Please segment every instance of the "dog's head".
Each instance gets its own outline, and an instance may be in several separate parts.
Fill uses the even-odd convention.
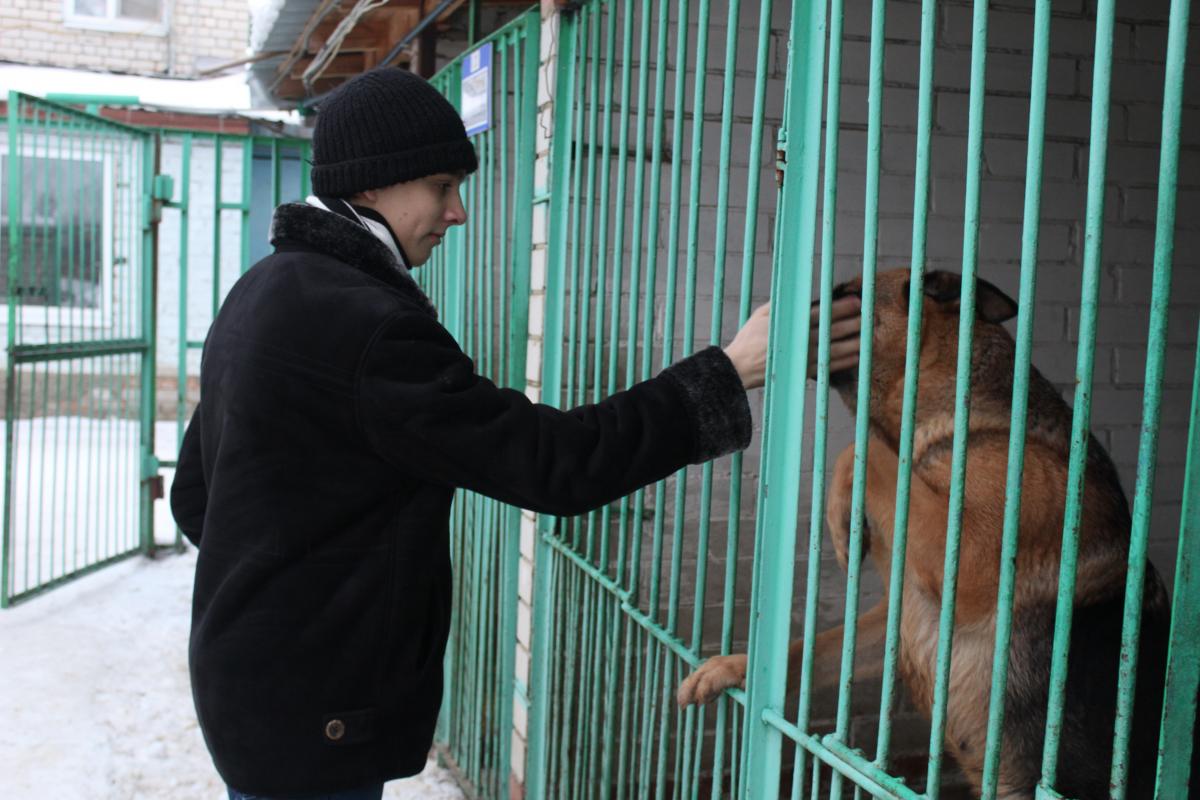
[[[900,420],[906,357],[911,284],[909,269],[896,269],[876,275],[872,346],[871,415],[873,421]],[[925,273],[923,284],[920,360],[922,395],[928,390],[947,393],[953,402],[962,281],[959,274],[942,271]],[[976,279],[975,350],[986,347],[996,338],[1011,341],[1000,325],[1017,314],[1017,304],[997,287],[981,279]],[[851,411],[856,407],[858,366],[831,375],[831,382]],[[862,281],[859,277],[835,287],[834,297],[862,294]]]

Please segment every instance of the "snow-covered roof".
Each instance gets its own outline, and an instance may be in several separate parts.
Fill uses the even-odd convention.
[[[314,12],[323,0],[251,0],[251,21],[250,50],[253,55],[276,52],[288,53],[300,37]],[[281,54],[252,63],[249,69],[249,81],[255,102],[262,103],[274,103],[275,99],[270,89],[277,70],[285,57]]]
[[[169,111],[233,114],[265,120],[298,123],[296,112],[265,108],[255,108],[245,71],[219,77],[193,80],[149,77],[79,70],[0,63],[0,91],[15,90],[41,97],[54,93],[136,96],[140,106]]]

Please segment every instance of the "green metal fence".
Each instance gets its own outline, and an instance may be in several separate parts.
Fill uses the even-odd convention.
[[[766,219],[772,211],[771,161],[765,121],[771,4],[763,3],[747,29],[738,1],[715,17],[709,1],[674,3],[593,2],[560,19],[554,87],[544,400],[563,407],[601,399],[701,347],[725,341],[766,293]],[[744,782],[745,693],[735,690],[712,708],[678,710],[672,699],[680,680],[709,653],[729,653],[746,630],[744,595],[755,482],[739,454],[677,475],[597,512],[574,519],[542,519],[537,552],[528,782],[529,797],[730,796]],[[744,147],[733,148],[737,70],[753,69],[754,88]]]
[[[0,182],[5,186],[0,224],[7,341],[5,355],[2,539],[0,543],[0,607],[16,602],[151,546],[152,462],[153,353],[151,193],[155,149],[150,134],[63,106],[10,91],[0,141]]]
[[[1100,457],[1089,434],[1100,278],[1114,20],[1113,2],[1099,2],[1096,18],[1078,353],[1061,541],[1047,557],[1055,572],[1045,636],[1048,668],[1032,680],[1050,693],[1033,713],[1045,754],[1032,768],[1037,787],[1006,784],[1015,741],[1006,732],[1006,685],[1029,661],[1013,646],[1018,548],[1029,404],[1049,55],[1050,3],[1038,1],[1030,35],[1033,51],[1017,328],[1001,539],[986,654],[954,652],[960,558],[978,544],[965,540],[971,414],[989,10],[984,0],[973,6],[957,348],[948,481],[941,497],[947,512],[931,629],[928,760],[924,776],[901,776],[890,758],[905,645],[902,623],[915,593],[906,561],[910,525],[929,214],[936,2],[922,2],[906,351],[893,518],[883,540],[890,545],[881,693],[869,753],[856,741],[851,722],[864,541],[864,511],[870,452],[881,447],[869,423],[874,341],[871,325],[863,326],[846,583],[822,584],[830,332],[838,177],[840,111],[843,2],[791,2],[786,99],[778,144],[782,188],[777,197],[761,196],[772,6],[769,0],[757,5],[757,38],[748,35],[737,0],[728,1],[723,53],[707,34],[722,27],[706,2],[591,2],[560,16],[556,44],[543,399],[565,408],[622,389],[703,344],[723,342],[765,292],[755,278],[768,272],[756,247],[762,209],[776,214],[771,256],[772,346],[764,404],[760,470],[736,457],[690,470],[588,516],[541,520],[537,549],[527,791],[530,797],[832,797],[939,798],[947,771],[944,747],[953,707],[987,708],[977,779],[984,797],[1070,797],[1058,761],[1071,748],[1066,689],[1083,668],[1070,662],[1081,538],[1085,537],[1085,477]],[[1142,434],[1129,540],[1114,575],[1125,588],[1120,653],[1117,691],[1092,702],[1113,703],[1111,771],[1101,796],[1187,798],[1197,699],[1196,568],[1198,413],[1193,399],[1164,704],[1139,711],[1161,721],[1156,788],[1131,784],[1134,713],[1135,683],[1153,686],[1164,665],[1139,660],[1144,598],[1153,592],[1146,554],[1161,406],[1189,3],[1177,0],[1170,9]],[[865,162],[862,301],[864,320],[875,320],[886,1],[875,0],[870,25]],[[828,730],[812,718],[818,606],[831,593],[845,599],[836,718]],[[747,689],[730,688],[713,706],[678,709],[672,702],[676,685],[711,653],[728,653],[748,620]],[[753,69],[755,90],[744,159],[732,152],[736,71]],[[799,706],[784,700],[794,619],[803,619]],[[988,690],[955,698],[950,672],[975,657]],[[746,523],[754,523],[750,608],[743,610]],[[809,346],[819,348],[814,410],[806,408]],[[794,592],[799,529],[807,528],[807,574]],[[822,309],[817,341],[810,342],[809,309],[814,299]],[[811,464],[811,501],[803,506],[805,464]],[[721,150],[715,175],[703,167],[713,149]]]
[[[445,243],[416,274],[445,323],[482,374],[500,385],[520,391],[525,386],[533,201],[533,158],[536,117],[540,16],[536,7],[515,19],[440,71],[431,82],[453,101],[460,104],[464,67],[481,48],[491,48],[488,91],[491,127],[473,136],[480,167],[463,185],[467,226],[451,230]],[[522,696],[514,681],[517,614],[520,510],[463,490],[457,494],[452,508],[451,545],[455,569],[454,614],[446,659],[446,689],[437,740],[441,757],[479,797],[508,798],[514,698]]]

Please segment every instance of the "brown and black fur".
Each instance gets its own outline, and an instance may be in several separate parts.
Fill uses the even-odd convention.
[[[985,753],[1013,389],[1014,341],[1000,323],[1015,316],[1017,304],[989,283],[978,281],[973,337],[970,421],[946,744],[979,792]],[[1032,798],[1040,776],[1070,451],[1071,410],[1051,384],[1034,368],[1030,377],[1015,596],[999,792],[1001,798]],[[1122,618],[1131,522],[1129,507],[1112,461],[1094,436],[1090,436],[1083,498],[1071,646],[1056,788],[1067,797],[1090,800],[1108,797]],[[918,707],[928,714],[932,706],[950,488],[959,318],[960,276],[935,271],[925,276],[917,419],[914,444],[901,631],[900,674]],[[909,270],[896,270],[877,275],[873,339],[864,546],[886,585],[890,574],[908,320]],[[1165,586],[1153,564],[1146,571],[1128,799],[1152,797],[1170,610]],[[844,567],[849,539],[854,452],[853,444],[837,460],[828,492],[826,519],[839,561]],[[745,655],[712,658],[680,685],[679,702],[709,702],[725,688],[745,682]],[[887,585],[884,600],[858,618],[856,678],[878,674],[885,633]],[[814,690],[831,686],[839,670],[842,627],[820,633],[815,643]],[[833,384],[852,412],[857,398],[857,369],[835,374]],[[802,642],[789,646],[789,691],[798,686]],[[862,292],[858,278],[837,288],[839,295]]]

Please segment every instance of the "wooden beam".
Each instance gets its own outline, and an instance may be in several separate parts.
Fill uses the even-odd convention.
[[[328,64],[321,76],[322,78],[343,77],[352,77],[370,68],[367,64],[367,52],[358,51],[339,52]],[[289,76],[294,79],[301,79],[311,59],[306,59],[295,66]]]

